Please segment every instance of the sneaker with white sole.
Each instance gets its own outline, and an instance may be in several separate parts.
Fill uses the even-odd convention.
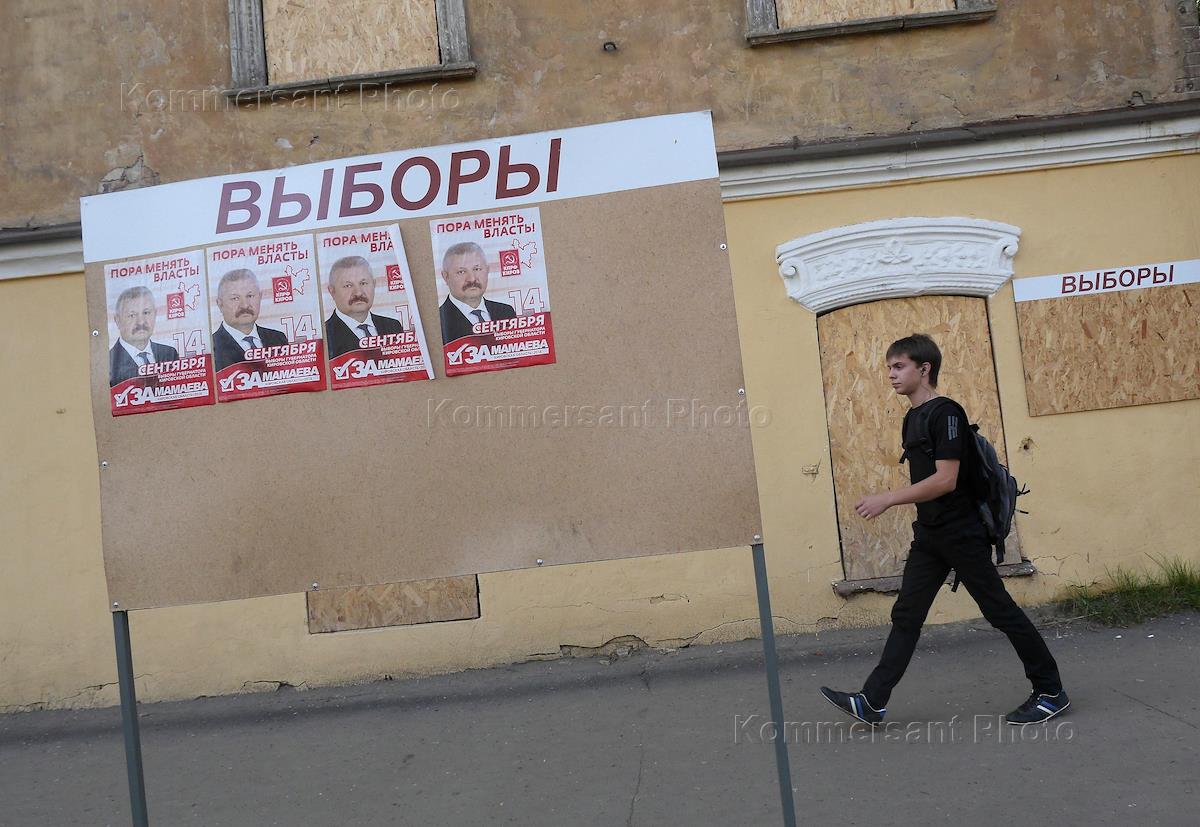
[[[1056,694],[1043,693],[1034,691],[1027,700],[1016,709],[1004,716],[1006,721],[1010,725],[1022,726],[1044,722],[1060,714],[1069,708],[1071,702],[1064,689]]]
[[[873,725],[882,723],[887,708],[875,709],[867,700],[863,693],[847,693],[834,690],[821,686],[820,691],[824,698],[836,707],[857,720]]]

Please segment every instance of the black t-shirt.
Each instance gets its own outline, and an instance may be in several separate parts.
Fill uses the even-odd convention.
[[[933,527],[970,520],[976,515],[976,508],[968,493],[966,462],[969,458],[964,451],[969,426],[961,406],[951,400],[936,397],[913,408],[906,414],[902,428],[903,443],[906,450],[911,482],[915,484],[933,475],[936,470],[935,460],[960,460],[958,479],[954,490],[934,500],[917,504],[917,519],[923,525]],[[928,431],[932,446],[920,444],[921,434],[918,421],[926,416],[930,417]],[[925,451],[932,447],[932,456]]]

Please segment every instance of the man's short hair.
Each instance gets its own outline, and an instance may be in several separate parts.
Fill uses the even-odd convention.
[[[150,300],[153,305],[154,297],[151,291],[146,286],[135,286],[126,289],[120,293],[116,301],[114,313],[120,315],[125,305],[134,300],[141,298],[146,298]]]
[[[476,253],[486,261],[486,255],[480,245],[472,241],[455,243],[444,252],[441,269],[445,272],[448,268],[448,260],[453,256],[461,256],[470,253]]]
[[[341,270],[361,267],[371,272],[370,264],[364,257],[356,255],[349,255],[341,258],[334,262],[330,268],[327,280],[328,286],[332,286],[335,274]]]
[[[930,365],[930,385],[937,388],[942,356],[941,351],[931,337],[925,334],[915,333],[891,343],[885,356],[889,361],[895,356],[906,356],[918,365],[928,362]]]
[[[230,283],[245,280],[253,280],[257,286],[257,277],[253,271],[245,268],[240,268],[226,272],[221,278],[218,285],[218,293]]]

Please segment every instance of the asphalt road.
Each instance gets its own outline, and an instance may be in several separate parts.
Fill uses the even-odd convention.
[[[156,825],[749,825],[782,823],[759,641],[668,651],[641,650],[614,657],[538,662],[418,680],[141,705],[149,820]],[[888,726],[872,731],[843,717],[817,694],[818,684],[856,690],[873,665],[887,629],[841,631],[779,639],[785,718],[799,823],[838,825],[974,824],[1195,825],[1200,817],[1200,613],[1168,617],[1131,629],[1095,628],[1079,622],[1039,620],[1062,670],[1074,707],[1055,722],[1024,730],[1004,726],[998,718],[1029,694],[1019,662],[1004,638],[981,621],[927,629],[912,666],[891,699]],[[0,825],[124,825],[130,823],[119,709],[0,715]]]

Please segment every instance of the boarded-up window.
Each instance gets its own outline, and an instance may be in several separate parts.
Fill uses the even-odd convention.
[[[904,16],[933,12],[952,11],[956,8],[955,0],[775,0],[779,28],[792,28],[869,19]]]
[[[1001,461],[1007,463],[985,299],[959,296],[924,296],[866,303],[838,309],[818,318],[818,328],[839,529],[846,580],[863,580],[901,575],[911,540],[915,506],[895,506],[873,521],[864,520],[854,512],[854,504],[863,496],[909,485],[908,468],[899,464],[901,423],[909,403],[893,391],[888,381],[885,354],[891,342],[915,332],[927,333],[937,342],[944,356],[937,391],[960,402],[982,433],[994,443]],[[1022,559],[1015,529],[1006,544],[1006,563]]]
[[[433,66],[439,63],[438,27],[434,0],[261,0],[269,83],[274,84]]]
[[[307,593],[307,608],[310,634],[479,618],[480,616],[477,576],[469,575],[457,577],[312,591]]]
[[[1120,407],[1200,398],[1200,284],[1180,284],[1082,296],[1017,302],[1017,310],[1029,412],[1033,416]]]

